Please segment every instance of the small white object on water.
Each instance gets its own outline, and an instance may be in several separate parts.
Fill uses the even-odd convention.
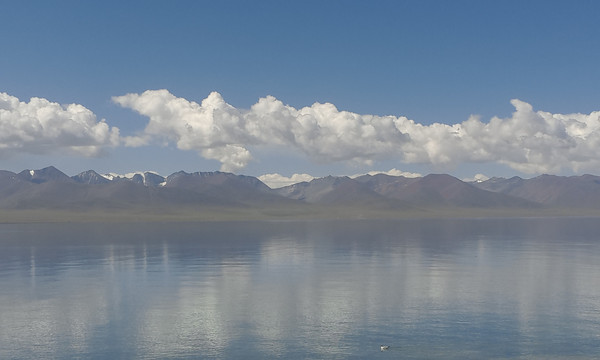
[[[391,347],[388,345],[381,345],[380,347],[381,351],[384,351],[389,349]]]

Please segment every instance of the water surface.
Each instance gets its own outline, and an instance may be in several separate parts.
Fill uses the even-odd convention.
[[[581,359],[598,357],[600,351],[600,224],[598,219],[568,219],[417,220],[396,221],[112,224],[0,224],[0,358],[111,359],[128,358],[151,359],[256,359],[275,358],[298,359],[363,359],[367,358],[438,359]],[[379,344],[390,345],[390,351],[380,352]]]

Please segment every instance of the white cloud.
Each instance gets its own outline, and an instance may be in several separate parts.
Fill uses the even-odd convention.
[[[136,137],[128,137],[124,140],[127,146],[138,146],[145,145],[157,140],[163,143],[175,143],[180,150],[196,150],[205,158],[218,160],[223,164],[221,170],[226,171],[232,171],[243,168],[253,158],[245,146],[255,143],[260,143],[246,128],[246,121],[238,110],[225,103],[220,94],[213,92],[200,104],[176,97],[166,90],[147,91],[140,95],[136,94],[129,94],[117,97],[113,97],[113,101],[124,107],[131,108],[143,115],[148,116],[150,120],[143,133]]]
[[[63,152],[86,156],[98,156],[104,148],[119,145],[119,129],[115,127],[109,127],[104,120],[97,121],[95,114],[84,106],[76,104],[62,105],[40,98],[31,98],[29,102],[21,102],[18,98],[4,93],[0,93],[0,156],[18,152],[40,154]]]
[[[308,182],[317,178],[308,174],[294,174],[290,177],[286,177],[277,173],[273,173],[271,174],[265,174],[258,177],[258,179],[273,189],[291,185],[302,182]],[[409,178],[421,177],[422,175],[417,173],[405,172],[394,168],[388,171],[371,171],[366,174],[370,175],[384,174],[392,176],[403,176]],[[365,174],[357,174],[349,176],[350,178],[354,178],[365,175]]]
[[[462,179],[462,181],[467,182],[482,182],[490,179],[489,178],[489,177],[483,174],[477,173],[479,174],[474,175],[474,177],[472,178],[466,178]]]
[[[404,141],[408,141],[408,137],[397,129],[395,122],[407,120],[387,117],[363,116],[349,112],[339,111],[331,104],[317,104],[297,110],[270,96],[261,99],[248,111],[239,110],[226,103],[218,93],[213,92],[200,104],[176,97],[166,90],[150,90],[140,94],[130,94],[112,98],[115,102],[149,117],[149,123],[139,136],[125,139],[128,145],[143,145],[153,141],[159,143],[175,143],[179,149],[197,151],[204,157],[222,162],[222,170],[229,171],[243,168],[253,158],[247,148],[258,145],[279,145],[295,147],[317,162],[352,161],[368,164],[374,159],[396,153],[395,147]]]
[[[461,163],[501,163],[526,173],[559,172],[565,169],[577,171],[596,168],[600,163],[597,154],[600,149],[600,111],[589,114],[554,114],[533,110],[532,106],[520,100],[511,101],[516,110],[511,117],[504,119],[494,117],[487,123],[474,116],[461,123],[448,125],[441,123],[422,125],[404,117],[364,115],[339,110],[333,105],[316,103],[309,107],[297,109],[285,104],[271,96],[262,98],[248,110],[240,110],[226,103],[218,93],[213,92],[199,104],[173,95],[166,90],[150,90],[140,94],[130,94],[112,98],[115,102],[150,118],[149,123],[140,135],[124,139],[126,144],[173,143],[182,150],[194,150],[204,157],[221,161],[223,170],[232,171],[243,168],[252,158],[251,147],[265,145],[278,145],[297,149],[317,163],[347,162],[371,165],[375,160],[396,159],[401,163],[419,163],[451,168]]]
[[[279,188],[298,183],[303,182],[308,182],[316,178],[308,174],[294,174],[290,177],[286,177],[276,173],[260,175],[258,178],[260,180],[272,189]]]
[[[371,171],[367,172],[366,175],[372,175],[370,176],[381,174],[383,174],[391,176],[400,176],[408,178],[413,178],[422,177],[422,174],[417,173],[405,172],[394,168],[388,171]],[[350,176],[350,178],[354,178],[359,177],[365,175],[365,174],[358,174]]]

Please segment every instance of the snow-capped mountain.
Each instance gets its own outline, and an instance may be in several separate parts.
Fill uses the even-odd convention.
[[[162,176],[156,172],[152,171],[146,171],[142,172],[138,171],[120,175],[122,174],[111,173],[105,174],[101,176],[110,181],[124,179],[132,181],[136,183],[141,184],[148,186],[164,186],[166,183],[166,178]]]
[[[494,178],[478,183],[468,183],[446,174],[433,174],[418,178],[384,175],[367,175],[355,178],[329,176],[272,190],[256,177],[220,172],[177,172],[165,177],[151,171],[101,175],[91,169],[71,177],[51,166],[40,170],[25,170],[19,173],[0,171],[0,211],[25,210],[57,210],[71,212],[92,212],[138,214],[224,213],[229,214],[243,211],[247,214],[268,213],[270,217],[299,215],[306,216],[333,216],[340,211],[346,214],[364,214],[368,210],[380,214],[402,211],[423,214],[473,214],[480,216],[482,211],[498,211],[505,215],[524,210],[532,214],[551,209],[548,214],[576,209],[583,214],[600,212],[600,177],[588,175],[572,177],[550,176],[546,175],[527,180],[519,178],[507,179]]]

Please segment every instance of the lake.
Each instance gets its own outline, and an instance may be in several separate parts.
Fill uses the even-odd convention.
[[[264,222],[92,224],[0,224],[0,359],[7,359],[341,359],[587,359],[600,357],[600,220],[595,218],[540,218],[532,219]],[[388,351],[379,351],[382,344],[391,346]]]

